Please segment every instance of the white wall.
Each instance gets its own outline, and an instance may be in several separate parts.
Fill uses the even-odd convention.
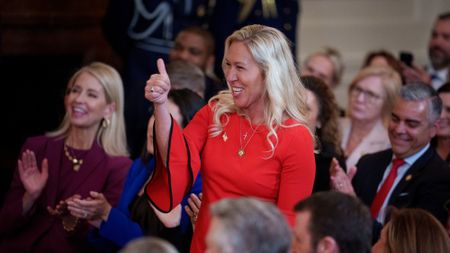
[[[385,49],[397,55],[400,50],[409,50],[415,55],[415,63],[423,65],[427,62],[427,44],[435,17],[440,13],[450,10],[450,0],[301,0],[302,8],[298,36],[298,57],[300,65],[307,55],[318,50],[324,46],[331,46],[336,48],[342,53],[345,66],[344,76],[341,85],[335,91],[340,105],[346,108],[347,98],[347,86],[361,65],[366,53],[373,50]]]

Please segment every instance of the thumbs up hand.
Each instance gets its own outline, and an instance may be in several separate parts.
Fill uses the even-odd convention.
[[[157,62],[158,74],[152,74],[149,80],[147,80],[145,88],[145,98],[154,103],[155,104],[163,104],[167,101],[168,93],[170,90],[171,85],[170,84],[170,80],[166,70],[164,61],[162,59],[158,59]]]

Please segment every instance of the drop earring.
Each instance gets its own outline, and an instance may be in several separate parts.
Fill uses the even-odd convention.
[[[110,124],[110,120],[109,120],[105,118],[102,120],[102,127],[106,129]]]

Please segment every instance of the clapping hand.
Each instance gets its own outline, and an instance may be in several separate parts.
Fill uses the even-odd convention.
[[[330,185],[331,189],[337,191],[349,194],[355,196],[356,196],[351,181],[356,173],[356,168],[354,165],[351,169],[350,167],[348,174],[345,173],[345,172],[339,164],[339,163],[336,158],[333,158],[330,167]]]
[[[48,180],[48,163],[47,159],[43,159],[41,165],[41,169],[38,168],[36,158],[34,152],[29,150],[27,150],[22,154],[22,158],[18,160],[18,169],[20,178],[26,192],[29,196],[33,202],[39,197]]]
[[[22,157],[18,161],[18,168],[19,176],[25,190],[22,200],[22,214],[25,214],[30,211],[35,202],[41,194],[47,182],[48,178],[48,162],[46,158],[42,160],[41,169],[38,168],[36,158],[34,152],[29,150],[22,153]]]
[[[80,195],[76,194],[71,197],[65,200],[62,200],[53,208],[49,206],[47,208],[48,211],[51,215],[56,216],[62,220],[63,227],[66,231],[70,232],[74,231],[79,223],[79,218],[74,216],[69,212],[68,207],[68,202],[74,199],[80,199],[81,197]]]
[[[76,194],[71,197],[65,200],[61,200],[54,208],[49,206],[47,206],[47,209],[50,214],[54,216],[62,217],[70,214],[69,210],[68,209],[68,201],[75,199],[80,199],[81,197],[80,195]]]
[[[72,215],[81,219],[86,219],[92,225],[98,228],[102,220],[107,221],[110,211],[112,207],[103,194],[94,191],[90,191],[90,196],[84,199],[74,199],[67,201],[68,209]]]

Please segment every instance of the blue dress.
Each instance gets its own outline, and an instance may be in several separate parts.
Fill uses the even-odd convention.
[[[112,208],[109,215],[108,220],[101,223],[100,229],[96,229],[90,233],[89,239],[91,243],[104,252],[116,252],[130,241],[137,238],[147,235],[158,236],[162,236],[151,231],[144,231],[140,224],[131,219],[130,206],[137,196],[139,192],[153,171],[155,163],[153,158],[145,165],[139,157],[133,163],[129,171],[120,200],[117,207]],[[192,235],[191,223],[189,217],[185,211],[183,206],[187,205],[189,194],[182,200],[182,215],[179,227],[171,229],[166,229],[172,231],[164,234],[163,238],[171,242],[171,238],[166,238],[167,235],[174,237],[174,241],[179,242],[179,237],[187,238],[184,241],[190,242]],[[190,193],[200,194],[202,184],[200,176],[198,176],[192,188]],[[189,245],[174,245],[182,252],[189,252]]]

